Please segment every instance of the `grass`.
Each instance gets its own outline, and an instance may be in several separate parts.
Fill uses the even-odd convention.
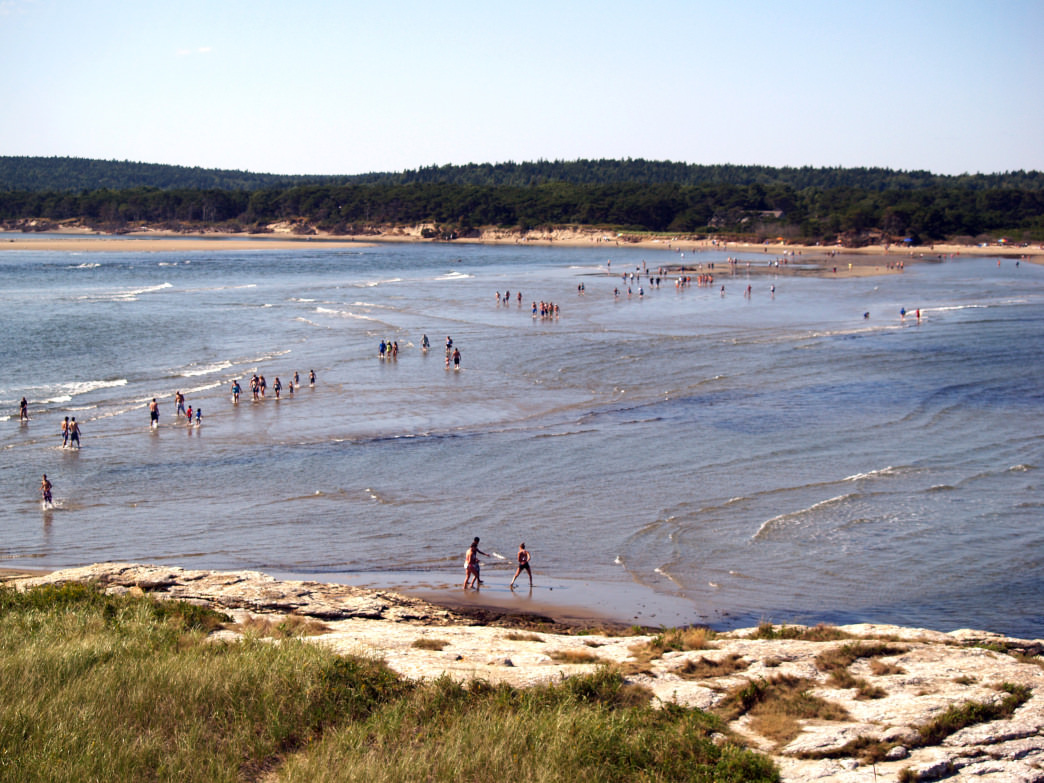
[[[828,673],[847,667],[860,658],[875,658],[899,655],[907,651],[906,647],[895,645],[885,642],[855,642],[832,648],[821,653],[817,656],[815,662],[818,669]]]
[[[449,640],[426,637],[421,637],[416,639],[411,643],[411,647],[418,649],[433,651],[442,651],[446,646],[450,644]]]
[[[576,664],[595,664],[604,662],[601,658],[588,649],[561,649],[550,651],[547,654],[551,659],[561,663]]]
[[[537,634],[531,633],[513,631],[504,634],[504,638],[511,641],[539,642],[541,643],[545,641],[544,637]]]
[[[702,656],[697,661],[687,660],[682,666],[672,671],[684,679],[698,680],[724,676],[749,668],[749,663],[740,654],[732,653],[716,661]]]
[[[952,706],[918,729],[918,738],[913,741],[906,740],[903,744],[911,749],[939,744],[953,733],[972,725],[1010,717],[1016,709],[1029,699],[1031,692],[1026,686],[1005,683],[998,686],[998,690],[1007,694],[998,701],[980,702],[968,702]],[[863,763],[870,764],[883,760],[890,749],[899,743],[860,737],[844,746],[825,753],[804,753],[803,758],[831,758],[858,757]],[[905,778],[901,770],[899,780],[913,780],[909,773]]]
[[[815,719],[840,721],[849,719],[848,713],[841,706],[812,695],[809,691],[814,684],[811,680],[787,675],[777,675],[769,679],[751,680],[730,690],[719,706],[717,711],[727,721],[732,721],[744,715],[749,715],[751,729],[782,747],[801,732],[801,720]]]
[[[523,779],[543,783],[566,780],[631,781],[676,780],[762,781],[779,779],[775,770],[762,758],[727,743],[719,749],[710,740],[710,734],[723,727],[714,716],[673,706],[658,710],[621,703],[622,691],[619,680],[605,669],[595,674],[522,691],[503,686],[473,686],[466,689],[443,678],[367,719],[328,732],[314,749],[287,759],[283,780],[329,783],[336,781],[483,781]]]
[[[676,706],[652,710],[648,691],[629,684],[606,667],[550,685],[520,689],[474,681],[463,687],[447,679],[418,684],[401,679],[377,660],[338,656],[321,646],[294,638],[273,643],[248,635],[238,642],[208,642],[207,631],[229,621],[221,615],[195,606],[131,596],[107,596],[93,588],[73,585],[59,588],[38,588],[22,595],[0,586],[0,781],[147,780],[151,781],[338,780],[378,781],[527,779],[537,781],[592,779],[611,781],[777,781],[779,775],[769,759],[728,742],[717,746],[709,737],[727,729],[717,716]]]
[[[275,638],[282,639],[318,635],[329,632],[328,626],[314,619],[297,615],[288,615],[277,619],[264,616],[253,616],[237,624],[232,628],[244,634],[250,634],[264,638]]]
[[[846,668],[839,668],[832,670],[827,682],[836,688],[857,690],[856,698],[860,700],[879,699],[888,695],[883,688],[873,685],[863,678],[857,678]]]
[[[779,625],[778,627],[767,621],[762,621],[751,638],[769,640],[778,640],[782,639],[820,642],[825,641],[832,641],[852,638],[851,635],[829,624],[821,623],[813,627]]]
[[[952,734],[968,726],[1010,717],[1016,709],[1028,700],[1032,691],[1026,686],[1004,683],[998,686],[998,690],[1007,694],[1000,701],[980,702],[969,702],[952,706],[938,715],[931,721],[919,728],[920,746],[936,745]]]

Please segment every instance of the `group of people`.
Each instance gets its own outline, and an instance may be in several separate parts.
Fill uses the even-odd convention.
[[[254,373],[249,382],[253,401],[260,401],[265,399],[268,386],[265,376]],[[299,373],[295,371],[287,388],[289,395],[292,399],[296,388],[300,388],[300,380]],[[242,390],[238,379],[234,379],[231,386],[232,402],[238,404]],[[280,400],[283,387],[280,377],[276,376],[272,388],[276,399]],[[315,386],[316,376],[314,370],[309,370],[309,386]]]
[[[63,439],[63,448],[73,446],[78,450],[80,447],[80,426],[76,421],[75,417],[66,416],[61,426],[61,435]]]
[[[490,556],[478,548],[480,538],[476,536],[466,551],[465,556],[465,581],[462,589],[467,590],[470,586],[476,589],[485,582],[480,579],[481,564],[477,555]],[[524,542],[519,545],[517,556],[517,568],[509,586],[513,590],[515,582],[521,573],[525,571],[529,579],[529,585],[532,589],[532,574],[530,564],[530,554]]]

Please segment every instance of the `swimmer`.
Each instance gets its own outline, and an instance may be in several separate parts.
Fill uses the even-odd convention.
[[[429,351],[430,344],[428,336],[425,333],[422,338],[421,346],[422,352],[427,353],[428,349]]]
[[[159,427],[159,413],[158,404],[156,398],[153,398],[149,405],[150,419],[150,426],[155,427]]]
[[[46,474],[43,474],[40,489],[43,504],[52,505],[52,484],[48,479]]]
[[[76,449],[80,449],[80,430],[75,418],[74,416],[71,420],[69,427],[70,445],[75,444]]]
[[[20,402],[20,421],[28,421],[29,417],[27,407],[27,399],[23,397]]]

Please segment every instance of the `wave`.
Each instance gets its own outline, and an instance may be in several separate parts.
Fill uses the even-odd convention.
[[[64,382],[42,387],[28,387],[25,391],[25,396],[38,399],[42,404],[59,404],[69,402],[76,396],[86,394],[98,390],[126,386],[129,381],[125,378],[118,379]]]
[[[157,285],[138,288],[127,289],[104,293],[94,294],[85,294],[76,298],[80,300],[123,302],[136,301],[139,296],[150,293],[154,293],[166,289],[174,287],[171,283],[167,282]]]
[[[71,265],[65,268],[74,269],[93,269],[98,268],[102,265],[99,263],[85,262],[80,264],[75,265]]]
[[[807,508],[775,516],[763,522],[751,538],[752,541],[758,540],[773,529],[813,512],[849,501],[859,497],[859,493],[849,493],[834,497],[815,503]]]
[[[361,288],[367,288],[376,287],[380,285],[402,282],[403,278],[390,278],[386,279],[366,281],[352,284],[352,287]]]
[[[218,362],[207,365],[199,366],[191,365],[179,373],[179,377],[195,377],[214,373],[229,369],[234,366],[231,361],[223,360]]]
[[[344,318],[350,318],[359,320],[378,321],[379,319],[372,316],[364,315],[350,311],[340,310],[322,307],[318,307],[315,311],[317,313],[327,315],[335,315]]]
[[[855,474],[846,477],[841,481],[857,481],[879,477],[887,477],[899,475],[903,472],[903,468],[897,468],[892,466],[888,466],[884,468]]]
[[[474,275],[460,272],[450,272],[436,277],[435,280],[439,281],[460,280],[472,278],[474,277]]]

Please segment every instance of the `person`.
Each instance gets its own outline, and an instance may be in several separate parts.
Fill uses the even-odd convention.
[[[379,344],[378,351],[379,358],[383,360],[385,358],[386,344],[384,340],[382,339]]]
[[[193,415],[194,411],[191,405],[189,405],[187,411],[187,421],[190,426],[192,423]]]
[[[422,351],[426,353],[428,350],[430,345],[428,337],[425,333],[422,338],[422,342],[421,345]]]
[[[288,383],[288,393],[291,398],[293,397],[294,391],[294,386],[295,382],[296,381],[292,380]]]
[[[260,398],[264,399],[267,387],[267,382],[264,376],[260,374],[258,382],[258,387]]]
[[[310,386],[314,386],[316,381],[316,376],[314,372],[314,370],[310,370],[309,375],[309,384]]]
[[[238,404],[241,391],[241,388],[238,380],[234,380],[231,388],[233,400],[234,404]]]
[[[29,417],[27,407],[27,399],[23,397],[20,402],[20,421],[28,421]]]
[[[153,427],[158,427],[159,417],[159,410],[156,398],[153,398],[149,405],[150,419],[150,425]]]
[[[453,350],[453,361],[455,370],[459,370],[460,366],[461,355],[458,347]]]
[[[76,449],[80,449],[80,430],[75,418],[74,416],[71,420],[69,427],[70,445],[75,444]]]
[[[530,554],[526,547],[523,541],[520,545],[517,555],[518,566],[509,586],[513,590],[515,581],[522,571],[525,570],[529,578],[529,584],[532,589],[532,575],[530,565]]]
[[[483,583],[480,577],[480,561],[477,559],[479,554],[486,556],[489,555],[478,548],[480,538],[476,536],[466,552],[465,561],[465,565],[466,577],[463,589],[467,589],[473,578],[475,588]]]
[[[277,375],[273,385],[275,396],[277,400],[280,398],[280,394],[282,387],[281,381]]]
[[[69,435],[69,418],[70,417],[66,416],[62,424],[61,429],[61,434],[63,438],[63,448],[68,447]]]
[[[184,396],[179,390],[175,392],[176,412],[176,418],[186,413]]]
[[[297,371],[295,370],[293,378],[293,384],[299,387],[300,383],[299,375]]]
[[[50,505],[52,502],[52,484],[48,479],[46,474],[43,474],[40,489],[43,503]]]
[[[197,407],[195,415],[195,423],[197,427],[201,424],[201,420],[202,414],[201,407]]]

